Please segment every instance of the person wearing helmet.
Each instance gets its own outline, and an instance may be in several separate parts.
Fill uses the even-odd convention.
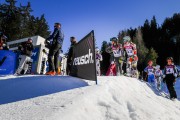
[[[138,76],[137,73],[138,75],[137,66],[138,58],[137,54],[136,43],[135,45],[132,41],[131,43],[131,38],[129,36],[125,36],[123,39],[124,46],[123,47],[126,54],[126,59],[127,57],[126,62],[126,72],[127,76],[135,76],[133,75],[134,73],[136,78]]]
[[[97,47],[95,51],[96,51],[96,64],[97,76],[100,76],[101,74],[100,65],[100,61],[102,61],[102,56],[99,49]]]
[[[156,86],[159,91],[161,88],[161,83],[163,74],[161,69],[160,71],[160,65],[156,65],[155,70],[155,76]]]
[[[19,58],[20,58],[20,62],[17,70],[15,74],[15,75],[26,74],[26,73],[28,69],[30,61],[31,63],[31,58],[32,52],[34,48],[32,43],[32,39],[30,38],[27,39],[29,40],[20,44],[22,45],[19,45],[18,49],[20,50],[21,54]]]
[[[148,61],[148,65],[144,70],[145,73],[146,71],[147,75],[147,80],[150,84],[154,85],[155,83],[155,77],[154,72],[153,61],[151,60]]]
[[[119,60],[121,59],[119,58],[123,59],[124,55],[122,44],[118,43],[118,39],[116,37],[112,37],[114,38],[110,38],[112,39],[110,40],[112,44],[111,47],[112,52],[113,54],[114,60],[112,61],[115,61],[116,67],[116,75],[120,75],[123,74],[122,68],[123,62],[124,61],[120,62]]]
[[[173,63],[173,58],[172,57],[168,57],[166,61],[167,61],[167,64],[164,69],[164,75],[163,76],[164,78],[163,82],[165,82],[167,86],[168,90],[170,94],[170,98],[171,100],[175,100],[177,97],[177,96],[176,92],[174,88],[174,84],[176,80],[177,76],[177,71],[176,67]]]

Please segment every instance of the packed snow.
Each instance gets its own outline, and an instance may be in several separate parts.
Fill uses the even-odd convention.
[[[167,96],[163,96],[159,91],[155,89],[145,82],[140,81],[136,79],[122,76],[118,77],[98,77],[98,85],[95,85],[95,82],[88,82],[80,79],[67,76],[22,76],[18,77],[12,76],[6,77],[0,77],[0,120],[180,120],[180,104],[179,100],[173,101],[169,100]],[[180,80],[177,80],[176,84],[176,88],[178,96],[180,97]]]

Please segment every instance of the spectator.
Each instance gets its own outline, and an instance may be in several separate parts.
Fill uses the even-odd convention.
[[[72,62],[73,53],[73,49],[77,42],[75,37],[70,37],[71,46],[70,46],[67,58],[67,67],[66,72],[67,70],[67,75],[71,74],[70,73]]]
[[[52,39],[53,39],[52,44],[51,43],[48,56],[49,66],[49,71],[45,74],[48,75],[56,75],[54,74],[58,73],[58,61],[60,50],[62,47],[63,42],[64,38],[64,36],[61,29],[61,24],[59,23],[55,23],[54,27],[54,31],[51,36],[47,38],[46,41],[47,42],[48,42]]]
[[[122,69],[124,54],[122,44],[118,43],[118,39],[115,37],[111,38],[110,40],[112,44],[108,47],[106,48],[106,52],[110,53],[111,55],[111,63],[115,64],[114,63],[115,61],[116,68],[115,66],[116,70],[116,73],[113,73],[117,75],[117,76],[122,75],[123,72]],[[109,65],[111,66],[109,68],[112,66],[114,65]],[[107,74],[108,76],[108,73]]]
[[[31,58],[32,52],[34,48],[32,43],[32,39],[30,37],[27,42],[23,42],[18,48],[20,50],[21,54],[19,58],[20,58],[20,61],[19,66],[15,74],[15,75],[26,74],[26,73],[28,69],[30,61],[31,63]]]
[[[6,41],[7,37],[1,32],[0,33],[0,50],[9,50],[8,45],[7,47]]]

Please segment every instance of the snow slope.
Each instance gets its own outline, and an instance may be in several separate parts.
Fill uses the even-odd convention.
[[[98,85],[93,85],[94,83],[90,82],[91,86],[83,85],[87,87],[78,86],[81,87],[74,89],[68,90],[61,92],[56,92],[48,94],[41,96],[36,96],[35,98],[27,99],[22,100],[11,103],[7,103],[0,105],[0,120],[180,120],[180,101],[172,101],[159,95],[158,91],[154,90],[145,83],[135,79],[122,76],[120,77],[105,77],[98,77]],[[35,88],[40,84],[45,84],[43,80],[37,84],[33,84]],[[180,89],[180,82],[178,79],[177,83],[176,88]],[[51,76],[47,81],[53,79]],[[47,87],[48,90],[53,88]],[[81,80],[76,80],[81,83]],[[178,94],[180,97],[180,90]],[[3,95],[1,91],[0,96]],[[25,81],[21,86],[26,83]],[[63,79],[69,79],[68,77]],[[50,87],[56,87],[55,85]],[[0,90],[2,90],[1,85]],[[4,90],[4,95],[6,92]],[[22,78],[18,78],[21,80]],[[41,90],[44,91],[45,89]],[[33,88],[28,89],[34,89]]]

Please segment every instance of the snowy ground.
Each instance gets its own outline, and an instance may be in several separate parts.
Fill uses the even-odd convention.
[[[67,77],[69,76],[62,77],[58,76],[54,77],[48,76],[28,76],[16,78],[12,76],[0,78],[0,120],[180,120],[180,101],[172,101],[166,98],[161,96],[158,91],[151,88],[146,83],[132,78],[128,78],[123,76],[119,77],[98,77],[98,85],[95,85],[94,82],[89,82],[87,83],[77,78]],[[180,95],[180,80],[177,81],[176,89],[179,97]],[[36,92],[41,91],[38,93]]]

